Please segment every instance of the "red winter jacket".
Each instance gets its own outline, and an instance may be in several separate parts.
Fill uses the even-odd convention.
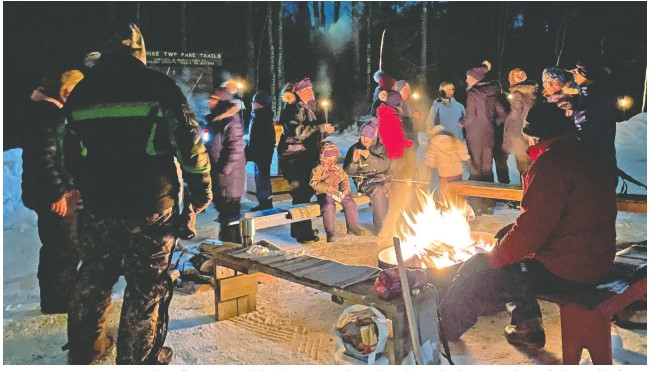
[[[390,160],[397,159],[403,157],[403,149],[412,147],[413,143],[411,140],[406,139],[403,132],[402,123],[397,112],[391,107],[383,103],[379,107],[377,110],[377,114],[379,122],[379,126],[378,130],[380,141],[386,148],[388,156]]]
[[[605,163],[593,152],[575,137],[565,137],[539,143],[545,150],[523,176],[524,193],[521,204],[522,210],[513,227],[500,243],[489,255],[492,266],[497,268],[520,261],[531,254],[553,273],[565,279],[582,283],[595,283],[607,274],[614,260],[616,235],[615,222],[617,211],[614,179]]]

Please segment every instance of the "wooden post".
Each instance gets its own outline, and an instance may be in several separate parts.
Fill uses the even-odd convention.
[[[405,301],[406,311],[412,344],[416,362],[419,365],[423,365],[423,360],[421,352],[421,347],[419,339],[418,328],[416,322],[416,317],[413,305],[412,304],[411,294],[405,265],[402,256],[399,237],[394,237],[393,239],[396,257],[399,271],[403,297]]]

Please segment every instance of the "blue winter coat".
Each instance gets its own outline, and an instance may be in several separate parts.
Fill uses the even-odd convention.
[[[455,100],[455,97],[449,99],[441,98],[436,99],[433,103],[427,120],[428,128],[431,128],[438,125],[442,125],[445,131],[453,133],[458,139],[463,140],[462,128],[459,123],[466,115],[466,111],[463,105]]]

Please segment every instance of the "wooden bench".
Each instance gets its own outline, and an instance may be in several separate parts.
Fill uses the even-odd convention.
[[[320,206],[316,201],[311,203],[292,205],[280,208],[276,208],[254,212],[247,212],[241,217],[236,218],[230,221],[229,225],[234,225],[238,224],[241,218],[251,218],[254,222],[255,229],[259,230],[306,220],[314,219],[321,216]],[[370,203],[370,197],[360,194],[353,194],[352,197],[359,208],[368,206]],[[341,212],[342,208],[340,203],[336,203],[336,210]]]
[[[506,184],[487,182],[465,180],[452,182],[448,184],[448,190],[452,193],[462,196],[476,197],[498,199],[514,201],[521,201],[523,195],[523,191],[521,185],[511,184]],[[647,195],[617,195],[617,206],[619,211],[647,214]]]
[[[578,365],[581,358],[582,351],[585,347],[589,351],[593,365],[612,365],[611,332],[611,321],[613,316],[632,303],[645,297],[647,290],[647,277],[632,282],[627,289],[619,295],[606,289],[596,289],[581,294],[565,295],[539,295],[538,299],[556,303],[560,309],[562,344],[562,357],[564,365]]]
[[[645,297],[647,290],[647,279],[643,277],[633,281],[625,291],[619,294],[610,291],[606,289],[596,289],[581,294],[565,295],[540,295],[538,299],[556,303],[560,310],[562,342],[562,353],[563,363],[569,365],[579,363],[583,349],[587,348],[595,365],[612,364],[611,339],[611,321],[613,316],[632,303]],[[450,192],[462,196],[466,196],[521,201],[523,194],[521,185],[495,183],[475,181],[455,181],[448,185]],[[624,212],[647,213],[646,195],[617,195],[618,210]]]
[[[342,288],[324,282],[312,277],[300,276],[282,268],[292,266],[295,271],[327,262],[336,263],[332,261],[306,256],[289,259],[280,264],[263,264],[257,261],[230,255],[235,252],[242,249],[241,245],[230,243],[217,244],[213,243],[202,243],[200,247],[202,254],[215,261],[216,266],[225,267],[246,275],[258,272],[263,273],[331,294],[333,301],[339,304],[348,303],[373,306],[385,315],[391,322],[390,336],[384,353],[390,364],[400,364],[410,353],[412,349],[405,306],[401,297],[388,301],[377,298],[374,290],[375,276]],[[437,293],[435,286],[429,286],[422,290],[419,295],[413,295],[413,303],[417,316],[417,320],[422,343],[429,339],[434,348],[432,356],[434,363],[439,364],[438,335],[436,323],[437,317],[436,311]],[[216,296],[216,320],[220,319],[217,306],[223,293],[216,284],[215,292]],[[251,295],[250,289],[242,297]],[[242,285],[249,285],[244,278]],[[230,293],[230,298],[238,296]]]

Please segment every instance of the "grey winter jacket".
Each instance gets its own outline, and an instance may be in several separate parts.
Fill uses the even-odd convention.
[[[385,146],[377,141],[374,141],[368,149],[371,154],[365,159],[361,155],[359,161],[353,161],[353,154],[356,149],[363,150],[367,149],[359,141],[348,149],[343,166],[345,172],[351,176],[358,191],[368,195],[372,193],[376,187],[381,186],[390,181],[389,167],[390,161]]]

